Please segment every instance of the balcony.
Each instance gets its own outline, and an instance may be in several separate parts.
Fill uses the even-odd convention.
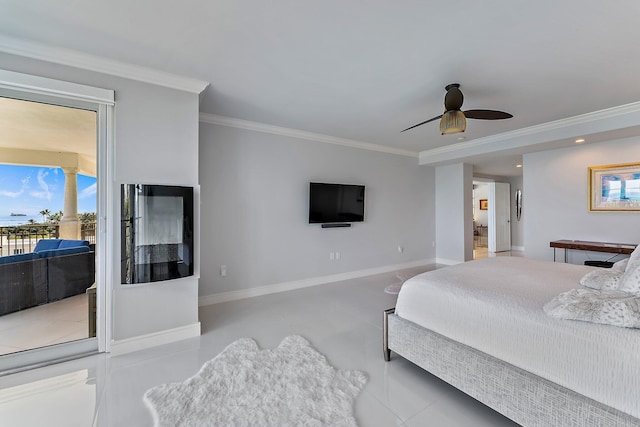
[[[59,224],[26,224],[15,226],[4,226],[0,227],[0,256],[12,255],[32,252],[39,239],[60,238],[59,228]],[[92,246],[96,243],[96,222],[81,223],[81,235],[80,239],[89,241]]]
[[[18,311],[0,315],[0,356],[6,354],[95,336],[95,311],[90,303],[95,300],[95,289],[92,288],[85,293],[59,296],[50,302],[23,309]],[[59,238],[59,227],[55,224],[30,224],[17,226],[0,226],[0,256],[33,253],[38,240]],[[88,255],[93,256],[93,252],[85,254],[73,255],[49,259],[49,263],[56,261],[54,266],[49,268],[46,276],[48,280],[55,276],[65,283],[72,283],[82,266],[71,258]],[[88,240],[92,248],[96,241],[96,226],[95,222],[81,224],[81,240]],[[62,288],[59,283],[53,288],[58,289]],[[12,280],[10,275],[2,278]],[[72,270],[63,271],[71,266]],[[47,262],[42,259],[35,262]],[[48,281],[48,287],[54,281]],[[35,281],[36,277],[31,278]]]

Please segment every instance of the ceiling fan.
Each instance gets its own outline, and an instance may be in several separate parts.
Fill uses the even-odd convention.
[[[466,128],[466,118],[472,119],[491,120],[498,120],[512,118],[513,115],[500,111],[480,109],[461,111],[464,98],[458,83],[453,83],[445,87],[446,93],[444,101],[445,108],[445,112],[442,114],[403,130],[403,132],[433,121],[440,119],[440,131],[442,135],[464,132]]]

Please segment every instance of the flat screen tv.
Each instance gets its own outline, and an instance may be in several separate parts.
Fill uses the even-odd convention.
[[[365,187],[361,185],[352,185],[321,183],[311,182],[309,194],[309,223],[339,223],[360,222],[364,221],[365,191]]]

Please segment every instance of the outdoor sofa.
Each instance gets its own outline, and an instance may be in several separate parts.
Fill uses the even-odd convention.
[[[6,314],[80,294],[85,292],[95,281],[95,256],[88,241],[80,240],[56,239],[41,239],[36,245],[32,253],[12,255],[0,257],[0,315]]]

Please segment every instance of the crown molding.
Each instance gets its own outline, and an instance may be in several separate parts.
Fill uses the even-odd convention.
[[[207,113],[200,113],[200,122],[255,131],[264,133],[295,138],[337,145],[404,156],[418,158],[418,152],[385,146],[376,144],[315,133],[271,125],[213,114]]]
[[[166,87],[192,93],[199,94],[210,84],[207,82],[160,71],[145,67],[130,64],[64,48],[57,47],[7,36],[0,34],[0,52],[26,57],[97,72]]]
[[[621,118],[630,115],[640,113],[640,101],[610,108],[571,117],[485,137],[423,151],[419,153],[420,164],[427,164],[432,163],[429,159],[437,159],[432,162],[437,162],[444,158],[463,157],[470,154],[490,153],[510,148],[533,146],[548,142],[553,139],[543,137],[544,133],[555,137],[566,131],[576,127],[599,122],[603,123],[608,120]],[[572,136],[560,136],[565,138]],[[593,129],[588,133],[593,133]]]
[[[110,105],[114,105],[114,91],[110,90],[37,76],[13,72],[6,70],[0,70],[0,88],[25,92],[36,94],[61,97],[71,99],[89,102],[95,102]]]

